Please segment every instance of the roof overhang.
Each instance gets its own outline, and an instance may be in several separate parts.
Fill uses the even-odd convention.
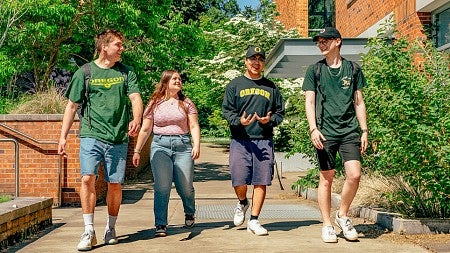
[[[432,12],[445,5],[446,4],[448,4],[448,0],[416,0],[416,12]]]
[[[297,78],[304,77],[307,67],[323,58],[321,52],[311,38],[302,38],[292,39],[288,38],[286,39],[280,39],[276,45],[271,51],[266,59],[265,76],[272,78]],[[357,61],[361,61],[361,54],[368,53],[368,48],[365,47],[367,43],[368,38],[344,38],[341,50],[341,55],[348,60]]]

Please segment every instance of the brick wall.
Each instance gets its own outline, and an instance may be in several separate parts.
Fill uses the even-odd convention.
[[[348,0],[336,0],[336,26],[340,31],[343,37],[356,37],[360,34],[385,17],[392,13],[394,14],[394,22],[398,25],[397,29],[401,34],[406,35],[413,39],[418,37],[425,38],[424,28],[431,24],[431,13],[416,13],[416,0],[355,0],[350,3],[352,4],[347,4]]]
[[[285,28],[289,29],[296,28],[301,37],[308,37],[308,0],[299,0],[295,1],[289,0],[275,0],[277,11],[281,14],[276,19],[282,22]]]
[[[388,0],[390,1],[382,0],[356,0],[351,3],[351,5],[347,5],[347,0],[336,0],[336,26],[341,33],[343,37],[356,37],[381,19],[388,15],[393,11],[394,3],[397,1]]]
[[[67,156],[62,159],[61,176],[59,173],[59,155],[57,155],[57,144],[61,129],[62,119],[62,115],[0,115],[0,123],[20,132],[38,141],[49,141],[55,143],[44,144],[35,142],[12,131],[5,128],[0,125],[0,139],[9,138],[16,139],[19,144],[19,196],[24,197],[46,197],[53,198],[55,204],[61,203],[63,205],[79,205],[80,173],[79,156],[78,119],[74,122],[67,138]],[[15,180],[14,145],[10,142],[0,142],[0,160],[2,161],[0,169],[0,194],[9,194],[14,195],[15,191]],[[145,167],[149,163],[144,163],[140,168],[134,168],[131,161],[132,151],[134,149],[135,139],[131,138],[129,146],[129,157],[127,163],[127,178],[135,178],[141,168]],[[97,197],[99,200],[105,198],[107,186],[103,179],[103,169],[99,168],[99,179],[96,183]],[[144,161],[148,161],[148,154],[144,153],[142,159]],[[61,202],[59,199],[59,186],[61,186]],[[61,177],[60,185],[58,181]]]
[[[356,37],[385,17],[392,13],[394,14],[394,20],[398,25],[398,29],[401,34],[408,35],[412,39],[425,37],[425,29],[431,25],[431,13],[415,13],[415,7],[416,0],[335,0],[336,14],[336,26],[340,31],[343,37]],[[302,37],[308,37],[308,0],[275,0],[277,11],[281,14],[277,19],[281,21],[286,28],[296,28]]]

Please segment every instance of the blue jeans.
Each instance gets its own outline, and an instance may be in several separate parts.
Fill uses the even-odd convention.
[[[150,161],[154,179],[154,205],[155,225],[167,225],[168,205],[172,184],[173,181],[177,191],[182,200],[185,214],[195,214],[195,191],[193,185],[194,161],[191,154],[192,148],[190,137],[187,135],[154,135],[151,147]]]

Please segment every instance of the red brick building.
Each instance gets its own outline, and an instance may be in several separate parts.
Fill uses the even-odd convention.
[[[450,50],[450,1],[446,0],[274,0],[277,6],[277,10],[280,14],[279,19],[287,28],[296,28],[302,37],[311,37],[320,28],[327,26],[334,26],[339,29],[343,37],[351,38],[354,37],[362,38],[376,36],[378,27],[391,17],[392,17],[400,33],[407,35],[412,39],[430,37],[432,38],[439,50]]]
[[[67,140],[67,153],[66,157],[60,157],[57,152],[58,142],[61,129],[63,115],[9,115],[0,115],[0,195],[12,195],[22,197],[40,197],[53,198],[54,206],[78,205],[80,201],[79,192],[81,183],[79,156],[78,119],[74,123],[69,132]],[[135,178],[148,163],[136,168],[131,164],[134,146],[136,139],[130,137],[126,175],[126,180]],[[102,201],[106,196],[107,186],[103,179],[104,175],[102,165],[99,170],[99,178],[96,182],[97,199]],[[149,161],[149,140],[143,154],[142,161]]]

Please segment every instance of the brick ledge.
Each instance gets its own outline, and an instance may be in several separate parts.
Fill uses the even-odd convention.
[[[19,242],[34,233],[52,224],[52,214],[53,198],[20,197],[7,202],[0,203],[0,251],[9,246]]]
[[[31,121],[46,121],[44,122],[51,121],[62,121],[63,117],[63,114],[0,114],[0,121],[5,122],[10,122]]]

